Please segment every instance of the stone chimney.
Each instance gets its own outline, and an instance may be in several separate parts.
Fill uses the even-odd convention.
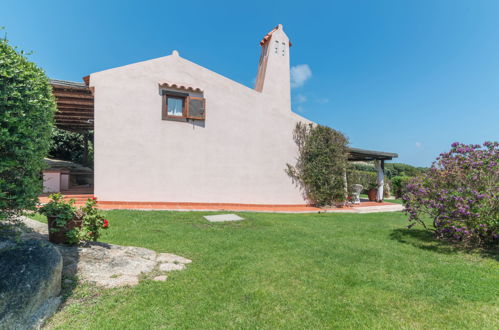
[[[291,45],[287,36],[284,32],[281,24],[267,34],[260,43],[262,48],[255,88],[258,91],[269,96],[280,108],[283,107],[287,110],[291,111],[290,88],[290,62],[289,51]]]

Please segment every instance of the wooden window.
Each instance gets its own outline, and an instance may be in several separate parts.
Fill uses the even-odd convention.
[[[163,91],[162,112],[162,120],[169,120],[186,121],[186,99],[188,96],[188,94],[175,92]]]
[[[162,120],[187,121],[188,119],[197,120],[205,120],[205,98],[190,96],[185,93],[172,92],[168,91],[163,91]]]

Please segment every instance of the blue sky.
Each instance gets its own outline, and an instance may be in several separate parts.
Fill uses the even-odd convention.
[[[248,86],[253,86],[260,52],[259,40],[280,22],[292,42],[291,57],[295,81],[292,95],[294,111],[318,123],[330,126],[345,133],[354,147],[397,152],[400,156],[397,161],[427,167],[439,153],[448,149],[452,142],[478,143],[488,140],[499,140],[499,1],[471,0],[362,1],[358,0],[330,1],[100,1],[43,1],[1,0],[0,23],[12,45],[34,53],[29,57],[53,78],[77,81],[89,73],[170,54],[176,48],[181,56]]]

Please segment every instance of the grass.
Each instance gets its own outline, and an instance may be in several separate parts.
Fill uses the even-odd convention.
[[[70,296],[63,307],[49,322],[49,328],[114,329],[190,328],[196,329],[255,328],[276,329],[333,328],[496,328],[499,308],[498,300],[499,264],[493,255],[466,252],[434,241],[428,233],[417,229],[407,230],[405,216],[401,213],[353,214],[282,214],[240,213],[248,220],[234,223],[209,223],[202,218],[207,212],[128,211],[117,210],[105,212],[111,228],[103,234],[102,241],[123,245],[141,246],[160,252],[174,253],[194,260],[184,271],[170,272],[167,282],[142,281],[137,287],[102,290],[86,284],[78,284],[69,292]]]

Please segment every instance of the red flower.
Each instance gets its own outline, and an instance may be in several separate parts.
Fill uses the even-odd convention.
[[[96,197],[92,197],[92,200],[96,201],[98,199]]]
[[[109,223],[108,220],[104,219],[103,222],[103,228],[108,228],[109,227]]]

